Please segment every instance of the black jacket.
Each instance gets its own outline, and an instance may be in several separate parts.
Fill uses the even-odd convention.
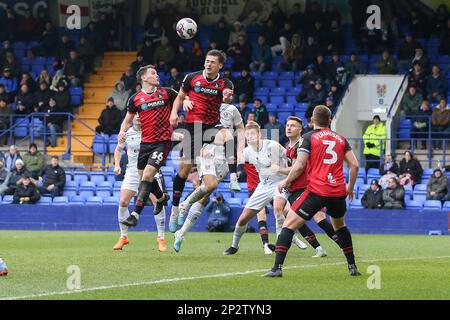
[[[23,203],[31,204],[35,204],[40,198],[40,194],[37,188],[34,184],[30,182],[31,183],[27,186],[26,186],[22,184],[18,185],[15,191],[13,199],[13,203],[15,204],[19,204],[20,202],[20,198],[25,197],[29,197],[30,201]]]
[[[66,178],[64,169],[59,166],[59,164],[56,168],[51,165],[48,165],[44,167],[39,176],[41,177],[45,177],[45,180],[43,184],[46,189],[49,185],[55,184],[54,185],[60,188],[63,188],[65,184],[65,180]]]
[[[122,119],[121,114],[121,112],[115,105],[110,108],[106,107],[102,112],[98,120],[101,126],[109,128],[115,128],[119,129],[121,124]]]
[[[383,191],[381,187],[378,188],[378,189],[374,191],[370,188],[366,190],[361,200],[361,202],[364,207],[365,208],[369,209],[373,209],[382,208],[383,206]]]
[[[417,184],[421,182],[421,178],[422,176],[423,170],[419,161],[412,159],[408,162],[404,159],[400,162],[400,174],[404,174],[407,173],[411,174],[414,180],[414,184]]]

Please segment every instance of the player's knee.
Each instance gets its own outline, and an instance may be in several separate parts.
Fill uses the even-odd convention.
[[[205,181],[205,189],[207,192],[211,192],[215,190],[217,188],[218,184],[218,182],[213,180],[209,181]]]
[[[125,199],[120,199],[119,203],[119,207],[128,207],[129,203],[130,202]]]

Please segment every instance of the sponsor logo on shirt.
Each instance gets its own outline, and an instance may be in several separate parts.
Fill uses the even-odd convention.
[[[161,106],[163,106],[165,102],[163,101],[165,100],[160,100],[152,102],[148,103],[145,103],[140,106],[141,110],[146,111],[144,110],[155,108]]]

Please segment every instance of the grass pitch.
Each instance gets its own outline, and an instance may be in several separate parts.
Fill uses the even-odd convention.
[[[88,232],[0,231],[0,256],[6,261],[10,274],[0,278],[0,299],[230,299],[234,300],[257,299],[438,299],[450,299],[450,238],[446,236],[355,235],[353,239],[358,267],[364,276],[355,278],[348,276],[345,259],[337,246],[324,235],[318,235],[319,240],[328,253],[327,258],[313,259],[314,250],[310,247],[304,251],[292,246],[286,260],[283,278],[269,279],[260,276],[273,265],[274,257],[264,255],[258,234],[244,234],[239,251],[235,256],[223,256],[222,252],[230,245],[232,233],[189,233],[179,254],[172,250],[173,234],[167,234],[168,253],[162,254],[156,248],[156,233],[130,232],[129,236],[131,243],[122,251],[113,251],[112,247],[118,238],[118,232]],[[68,290],[67,283],[71,276],[67,271],[70,265],[78,266],[80,271],[81,290],[77,291]],[[369,266],[379,266],[381,272],[380,289],[368,289],[368,284],[377,284],[372,275],[367,272]]]

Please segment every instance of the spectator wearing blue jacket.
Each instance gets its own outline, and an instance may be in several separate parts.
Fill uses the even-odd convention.
[[[271,69],[271,63],[272,59],[271,50],[270,46],[266,42],[264,35],[258,35],[258,44],[253,48],[252,61],[250,67],[252,71],[258,71],[263,72]]]
[[[223,198],[222,193],[216,192],[213,198],[212,202],[210,202],[206,208],[206,211],[210,214],[208,221],[208,227],[207,227],[210,232],[220,232],[224,231],[228,221],[231,210],[227,203]]]
[[[431,102],[439,102],[440,98],[445,98],[447,95],[448,85],[447,80],[441,73],[439,65],[433,65],[431,75],[428,79],[427,86],[427,92],[428,94],[427,99]]]
[[[11,69],[7,67],[6,66],[3,70],[3,75],[0,79],[0,84],[3,84],[7,93],[12,94],[10,93],[14,94],[17,92],[18,86],[17,80],[16,78],[12,76]]]

